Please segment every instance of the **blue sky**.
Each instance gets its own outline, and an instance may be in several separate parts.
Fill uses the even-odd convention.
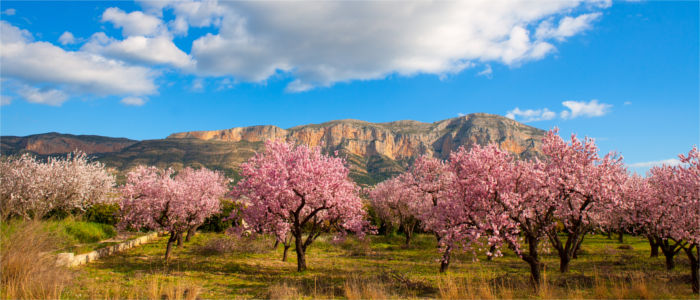
[[[576,134],[595,138],[602,151],[618,151],[641,173],[654,162],[672,159],[699,143],[699,95],[698,2],[612,2],[598,1],[507,1],[500,4],[403,2],[218,2],[214,1],[148,2],[47,2],[3,1],[0,5],[2,24],[0,134],[20,136],[53,131],[76,134],[92,134],[139,139],[162,138],[173,132],[216,129],[265,124],[287,127],[347,118],[381,122],[407,119],[431,122],[476,112],[504,115],[542,129],[558,126],[562,135]]]

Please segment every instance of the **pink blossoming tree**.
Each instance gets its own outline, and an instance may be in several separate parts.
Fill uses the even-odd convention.
[[[334,231],[341,235],[351,231],[361,235],[369,228],[362,202],[358,195],[358,188],[348,177],[349,171],[343,159],[322,154],[319,147],[311,148],[307,146],[277,141],[267,141],[264,152],[257,154],[241,165],[241,173],[243,177],[232,194],[243,202],[245,208],[244,221],[252,226],[258,227],[270,225],[269,231],[288,230],[294,237],[298,271],[303,271],[307,268],[305,254],[307,249],[319,235],[325,232]]]
[[[123,198],[120,204],[122,217],[119,225],[123,227],[144,228],[167,231],[170,235],[165,254],[165,260],[169,257],[173,243],[181,237],[183,233],[201,224],[206,218],[219,211],[220,198],[224,196],[227,191],[227,180],[221,173],[204,169],[194,170],[190,168],[186,168],[173,177],[173,169],[162,170],[154,167],[140,166],[127,174],[127,182],[121,189]]]
[[[551,226],[547,231],[547,235],[552,245],[557,251],[560,257],[560,272],[567,272],[569,268],[569,263],[579,248],[586,234],[600,225],[600,218],[605,215],[606,210],[619,204],[620,199],[618,191],[626,170],[622,167],[621,158],[611,153],[602,158],[598,157],[598,149],[593,141],[587,138],[582,141],[572,134],[569,144],[556,134],[556,129],[547,133],[543,141],[543,151],[546,156],[544,170],[546,174],[548,187],[548,197],[554,211],[554,216],[563,226]],[[560,237],[562,233],[567,237],[563,242]]]
[[[667,269],[673,268],[673,256],[682,249],[687,255],[690,261],[693,293],[698,293],[700,289],[698,274],[700,267],[698,260],[700,253],[699,245],[700,237],[700,157],[696,146],[686,155],[678,155],[683,165],[675,166],[666,165],[652,168],[649,173],[649,183],[653,191],[653,196],[644,203],[645,218],[641,218],[640,222],[656,239],[666,257]]]
[[[382,220],[393,226],[401,228],[405,235],[405,245],[409,246],[418,221],[416,217],[417,202],[416,194],[412,192],[405,184],[410,181],[409,177],[411,173],[404,173],[394,178],[389,179],[376,185],[369,193],[370,200],[373,207]]]

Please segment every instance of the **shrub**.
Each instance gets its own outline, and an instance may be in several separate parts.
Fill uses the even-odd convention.
[[[234,218],[229,218],[236,211],[238,211],[238,206],[233,200],[224,198],[225,199],[221,199],[221,212],[213,215],[206,219],[199,229],[204,231],[221,233],[232,227],[234,224]]]
[[[84,216],[86,221],[105,224],[111,225],[115,226],[118,222],[118,218],[119,208],[118,204],[114,203],[112,204],[96,204],[91,207],[86,211]]]

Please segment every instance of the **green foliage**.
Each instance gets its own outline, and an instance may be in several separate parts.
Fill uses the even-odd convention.
[[[84,215],[85,221],[110,225],[114,226],[118,223],[118,219],[119,205],[115,203],[111,204],[98,204],[94,205],[87,210]]]
[[[233,226],[235,222],[238,218],[229,218],[233,212],[236,212],[236,216],[238,216],[238,204],[230,199],[221,199],[221,212],[210,217],[206,219],[204,223],[198,228],[203,231],[214,232],[222,232]]]
[[[116,236],[116,231],[113,225],[81,221],[77,221],[70,217],[62,220],[55,220],[44,222],[45,229],[57,237],[60,241],[63,247],[70,247],[76,244],[85,243],[95,243]]]

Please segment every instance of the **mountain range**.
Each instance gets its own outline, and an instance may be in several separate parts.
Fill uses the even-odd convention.
[[[3,156],[25,153],[31,153],[41,157],[64,154],[76,150],[80,150],[122,173],[137,165],[142,164],[179,169],[188,166],[222,170],[229,176],[237,178],[239,165],[257,152],[262,151],[266,140],[285,140],[312,146],[320,146],[325,153],[332,153],[336,151],[347,159],[353,180],[361,184],[373,184],[402,172],[421,154],[447,159],[450,153],[461,146],[470,147],[476,144],[496,143],[503,149],[523,159],[541,156],[540,146],[545,131],[496,115],[475,113],[463,116],[430,123],[414,121],[397,121],[385,123],[373,123],[357,120],[339,120],[318,124],[303,125],[285,129],[270,125],[243,127],[219,130],[174,133],[164,139],[146,140],[141,141],[90,135],[76,135],[53,133],[40,134],[23,137],[9,136],[0,136],[0,151]]]

